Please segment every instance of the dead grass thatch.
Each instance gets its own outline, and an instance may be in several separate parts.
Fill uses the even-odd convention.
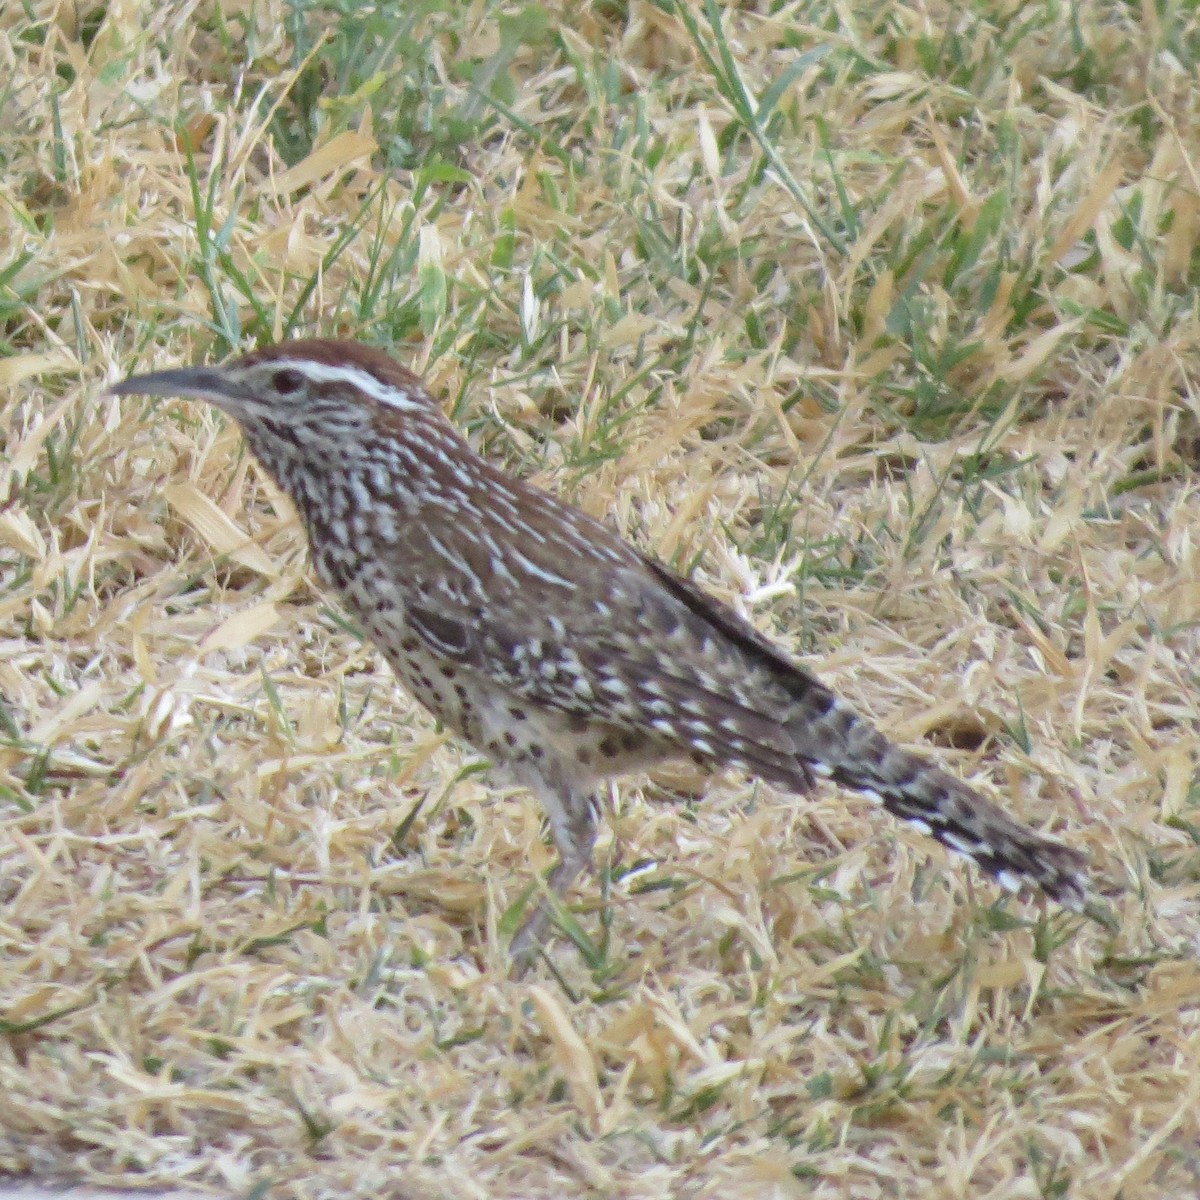
[[[1200,28],[1192,5],[874,5],[666,3],[334,5],[235,0],[85,7],[29,0],[0,10],[0,382],[6,385],[0,535],[0,1172],[29,1179],[285,1197],[1166,1197],[1199,1189],[1198,738],[1200,267]],[[832,788],[802,803],[739,779],[665,774],[615,790],[603,884],[579,892],[582,948],[562,941],[533,981],[506,981],[501,921],[548,855],[534,802],[501,789],[398,692],[385,669],[313,588],[296,522],[229,427],[200,406],[114,401],[102,386],[133,368],[201,359],[297,331],[334,332],[396,347],[488,453],[578,502],[739,605],[897,736],[919,743],[1090,853],[1120,932],[1014,902]]]

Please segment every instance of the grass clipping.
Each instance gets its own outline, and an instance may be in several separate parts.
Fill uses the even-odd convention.
[[[1122,1196],[1126,1200],[1194,1193],[1200,1060],[1196,784],[1198,292],[1197,27],[1187,6],[1021,10],[1022,26],[954,8],[760,13],[699,5],[379,6],[342,16],[273,2],[66,7],[32,0],[0,14],[7,130],[0,158],[0,381],[6,386],[0,526],[0,1171],[23,1179],[286,1197]],[[106,399],[103,383],[139,367],[195,361],[298,330],[356,336],[397,348],[485,453],[574,500],[734,603],[885,727],[1087,851],[1120,916],[1117,933],[1002,897],[936,849],[828,786],[803,802],[740,779],[667,772],[613,788],[598,861],[602,878],[578,889],[572,927],[528,983],[506,980],[505,915],[550,857],[535,802],[496,783],[401,694],[376,656],[314,590],[294,517],[229,427],[202,406]]]

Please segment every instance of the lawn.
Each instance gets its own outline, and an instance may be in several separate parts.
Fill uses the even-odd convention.
[[[556,1198],[1182,1197],[1200,1192],[1200,694],[1200,16],[1183,0],[836,4],[828,0],[328,3],[237,0],[88,4],[11,0],[0,12],[0,896],[0,1176],[242,1197]],[[540,809],[416,707],[313,577],[294,514],[227,422],[202,404],[107,397],[116,378],[307,333],[382,344],[424,378],[478,450],[577,504],[737,607],[898,740],[924,749],[1027,821],[1086,851],[1112,928],[998,888],[864,801],[827,784],[798,799],[736,775],[665,769],[611,788],[594,877],[574,890],[572,928],[523,981],[509,980],[504,947],[533,875],[553,860]]]

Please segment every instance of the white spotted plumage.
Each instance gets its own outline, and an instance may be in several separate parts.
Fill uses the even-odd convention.
[[[220,368],[166,371],[128,380],[114,391],[197,396],[218,405],[240,422],[251,448],[295,503],[304,522],[318,571],[361,622],[415,696],[447,724],[509,767],[543,799],[561,858],[550,885],[561,893],[588,862],[594,833],[591,794],[599,781],[622,771],[681,755],[712,764],[733,763],[781,787],[804,792],[818,775],[855,790],[919,831],[974,860],[1008,889],[1030,882],[1064,904],[1079,909],[1085,898],[1082,855],[1026,827],[924,758],[895,746],[729,608],[625,543],[603,524],[489,464],[455,431],[418,379],[385,354],[350,342],[310,340],[265,348]],[[530,951],[546,919],[543,908],[518,937],[517,950]]]

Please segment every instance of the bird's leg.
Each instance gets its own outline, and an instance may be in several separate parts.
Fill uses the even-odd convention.
[[[559,854],[559,861],[552,870],[546,884],[546,893],[514,937],[510,946],[513,977],[519,977],[533,961],[556,907],[582,872],[590,867],[596,835],[596,816],[592,797],[571,786],[566,779],[559,781],[544,776],[530,781],[546,809],[554,842]]]

